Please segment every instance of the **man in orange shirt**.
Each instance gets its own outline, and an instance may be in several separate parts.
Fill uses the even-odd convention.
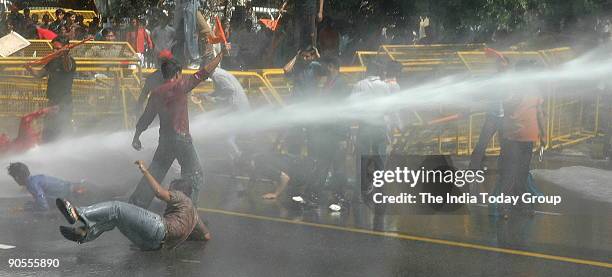
[[[144,56],[145,52],[149,49],[154,49],[154,45],[148,33],[145,28],[141,26],[139,20],[134,18],[135,19],[131,19],[132,30],[126,33],[126,39],[134,49],[141,59],[141,63],[143,63]]]
[[[504,112],[502,127],[501,151],[499,160],[500,176],[500,190],[502,194],[516,196],[528,192],[527,183],[534,144],[539,141],[541,147],[546,147],[546,135],[544,125],[544,116],[542,108],[543,98],[540,94],[538,86],[534,84],[529,87],[518,89],[503,102]],[[516,71],[524,71],[533,70],[537,68],[536,62],[528,61],[524,61],[516,64]],[[511,205],[500,205],[500,212],[506,219],[511,209]],[[521,207],[520,200],[518,207],[530,213],[533,212],[533,206]]]

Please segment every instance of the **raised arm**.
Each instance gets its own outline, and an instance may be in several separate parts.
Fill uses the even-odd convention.
[[[185,93],[188,93],[194,88],[201,82],[206,79],[210,77],[221,61],[223,56],[223,52],[220,52],[215,58],[205,65],[201,65],[198,71],[192,75],[182,80],[179,85],[182,87],[179,89]]]
[[[169,202],[170,200],[170,195],[169,191],[161,186],[158,182],[150,173],[146,167],[143,161],[139,160],[134,163],[139,166],[139,168],[147,180],[148,183],[151,188],[154,192],[155,196],[159,199],[165,202]]]
[[[320,22],[323,20],[323,14],[324,4],[324,0],[319,0],[319,10],[317,16],[317,21]]]
[[[300,52],[298,52],[298,54],[291,59],[283,68],[285,74],[290,74],[292,73],[296,62],[298,57],[300,54]]]

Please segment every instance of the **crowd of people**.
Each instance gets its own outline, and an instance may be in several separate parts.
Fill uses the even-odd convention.
[[[144,176],[127,202],[103,202],[86,207],[75,207],[68,199],[73,187],[55,178],[31,176],[26,165],[16,163],[9,166],[9,173],[19,185],[27,187],[42,210],[49,207],[43,203],[45,194],[57,197],[56,205],[71,225],[81,222],[81,226],[62,226],[60,230],[64,238],[81,243],[92,241],[103,233],[116,227],[135,244],[144,250],[154,250],[175,246],[186,239],[209,240],[211,234],[197,212],[198,197],[205,183],[204,171],[189,129],[188,95],[201,81],[212,78],[216,90],[211,96],[229,112],[248,111],[250,106],[241,84],[230,72],[217,68],[221,63],[224,68],[240,68],[243,63],[232,52],[249,52],[254,46],[242,40],[241,32],[249,33],[254,27],[246,17],[233,21],[227,37],[218,29],[212,28],[193,1],[177,1],[173,23],[169,25],[170,17],[161,17],[157,26],[150,31],[137,19],[132,19],[124,38],[142,58],[150,52],[154,54],[157,71],[147,78],[139,102],[145,108],[138,121],[132,143],[133,149],[142,150],[140,136],[158,116],[160,122],[159,143],[148,169],[141,160],[136,163]],[[262,176],[277,183],[277,189],[261,196],[266,199],[287,198],[301,208],[320,207],[323,189],[328,186],[333,192],[327,208],[335,213],[347,211],[351,202],[370,201],[374,188],[368,180],[372,171],[385,168],[390,146],[390,134],[403,127],[399,116],[391,112],[380,116],[377,121],[349,122],[340,118],[318,124],[298,124],[283,131],[282,140],[287,153],[271,152],[245,154],[235,135],[227,136],[228,155],[235,167],[246,171],[253,181]],[[365,77],[352,86],[340,73],[339,36],[325,20],[323,0],[296,2],[292,46],[294,55],[282,69],[293,85],[289,103],[342,101],[350,96],[367,99],[387,96],[401,90],[397,79],[402,70],[401,64],[393,61],[368,64]],[[39,71],[26,67],[36,77],[48,76],[47,96],[51,104],[59,108],[49,116],[42,135],[45,142],[55,141],[70,132],[72,109],[71,87],[77,65],[66,47],[71,39],[79,40],[89,37],[109,41],[118,40],[115,28],[99,28],[99,19],[86,26],[81,19],[58,8],[54,22],[43,19],[41,23],[24,10],[23,15],[12,9],[9,16],[10,28],[30,38],[47,30],[58,35],[52,39],[53,48],[60,54]],[[503,107],[503,116],[493,117],[486,134],[499,131],[502,135],[500,192],[518,194],[526,190],[532,149],[544,136],[541,126],[541,100],[537,88],[528,87],[533,93],[521,93],[499,101]],[[350,183],[346,161],[351,125],[358,125],[355,142],[355,179]],[[181,178],[172,182],[168,189],[160,185],[175,159],[181,166]],[[155,196],[168,204],[163,217],[147,210]],[[482,148],[489,139],[484,138],[475,154],[473,167],[480,167]],[[516,70],[532,70],[536,65],[520,63],[515,66]],[[182,68],[197,67],[197,73],[183,76]],[[510,207],[500,207],[502,213],[508,216]],[[507,63],[503,70],[510,70]]]

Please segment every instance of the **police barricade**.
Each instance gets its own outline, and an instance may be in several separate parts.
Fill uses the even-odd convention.
[[[282,69],[263,69],[261,75],[265,80],[277,93],[281,98],[285,99],[290,97],[291,92],[293,85],[292,81],[286,77]],[[365,69],[367,68],[360,66],[351,66],[349,67],[341,67],[340,72],[349,84],[355,83],[364,77]]]
[[[472,78],[494,77],[498,70],[498,65],[495,58],[487,57],[483,51],[462,51],[457,53],[460,58],[470,72]],[[486,112],[475,111],[470,113],[469,118],[466,118],[468,126],[467,133],[460,135],[467,138],[467,153],[471,153],[477,142],[480,135],[481,128],[487,115]],[[546,62],[538,51],[500,51],[512,64],[520,61],[527,60],[535,61],[545,67]],[[489,143],[486,152],[489,154],[498,154],[500,149],[498,133],[496,133]],[[495,106],[489,110],[497,109],[502,100],[489,99],[491,104]],[[550,101],[548,93],[545,96],[544,107],[548,107]]]
[[[600,96],[594,93],[586,93],[585,84],[580,84],[573,87],[550,83],[545,92],[545,102],[543,106],[547,117],[546,123],[547,147],[552,149],[580,142],[595,136],[598,128],[599,106]],[[576,56],[570,48],[559,48],[546,50],[527,52],[502,52],[513,64],[520,60],[536,60],[541,64],[551,68],[558,66]],[[458,54],[474,76],[492,74],[496,71],[495,59],[485,57],[484,52],[459,52]],[[484,118],[484,113],[472,115],[470,121],[470,150],[479,137],[479,129]],[[487,153],[495,153],[499,150],[496,137],[487,148]]]
[[[81,130],[103,127],[114,129],[128,127],[130,123],[128,119],[128,104],[126,94],[129,80],[139,80],[139,72],[138,61],[131,47],[125,42],[88,42],[71,50],[71,55],[76,59],[77,69],[74,79],[72,91],[74,107],[74,125]],[[34,61],[47,54],[52,52],[51,46],[48,41],[33,40],[31,45],[6,58],[0,58],[0,114],[4,117],[18,117],[46,106],[46,99],[47,78],[35,79],[26,72],[23,65],[28,62]],[[2,126],[5,130],[12,127]]]
[[[229,71],[232,75],[238,79],[245,91],[252,107],[258,107],[266,105],[270,105],[281,106],[285,104],[284,100],[273,87],[269,84],[267,80],[258,73],[253,71]],[[191,103],[193,107],[200,111],[204,111],[213,109],[212,104],[206,102],[203,96],[213,92],[214,88],[213,82],[209,78],[197,86],[192,92]],[[187,75],[195,73],[197,70],[183,70],[183,75]],[[154,70],[145,70],[145,74],[150,74]]]
[[[550,104],[549,111],[550,119],[548,132],[550,148],[559,148],[564,146],[578,143],[596,136],[600,126],[601,95],[596,87],[598,83],[581,83],[574,86],[556,83],[551,85],[551,92],[554,96]],[[576,55],[572,49],[566,47],[539,51],[549,66],[553,68],[573,59]]]

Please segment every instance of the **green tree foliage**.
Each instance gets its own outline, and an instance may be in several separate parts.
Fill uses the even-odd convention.
[[[330,13],[348,18],[354,22],[367,22],[378,26],[391,23],[411,28],[417,30],[418,26],[417,20],[419,16],[429,16],[438,35],[444,38],[452,39],[453,37],[463,35],[467,32],[476,33],[489,36],[498,30],[509,32],[533,32],[537,31],[550,32],[559,32],[574,25],[583,18],[600,14],[604,5],[609,1],[605,0],[438,0],[434,1],[428,0],[329,0]]]

